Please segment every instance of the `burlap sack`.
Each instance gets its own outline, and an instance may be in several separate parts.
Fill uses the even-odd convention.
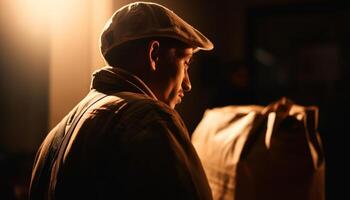
[[[209,180],[214,199],[247,200],[320,200],[325,199],[324,185],[325,167],[324,155],[317,127],[318,117],[318,107],[305,107],[297,105],[284,98],[277,102],[273,103],[266,107],[258,106],[230,106],[212,109],[206,111],[202,120],[194,132],[192,141],[200,157]]]

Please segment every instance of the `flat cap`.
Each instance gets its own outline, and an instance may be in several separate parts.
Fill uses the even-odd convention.
[[[119,45],[132,40],[150,37],[166,37],[180,40],[181,41],[198,50],[209,50],[213,49],[213,45],[211,41],[196,29],[182,19],[172,11],[164,6],[150,2],[135,2],[124,6],[115,12],[106,24],[100,38],[100,49],[103,56],[105,56],[110,50]]]

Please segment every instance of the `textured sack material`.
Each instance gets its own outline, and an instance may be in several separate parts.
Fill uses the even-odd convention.
[[[253,200],[257,199],[262,200],[321,200],[325,199],[324,185],[325,173],[325,163],[324,154],[318,131],[318,107],[306,107],[298,105],[284,98],[266,107],[258,106],[230,106],[212,109],[206,111],[202,120],[193,133],[192,140],[205,169],[215,199]]]

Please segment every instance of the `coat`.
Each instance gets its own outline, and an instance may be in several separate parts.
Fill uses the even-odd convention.
[[[137,77],[121,69],[112,67],[105,67],[94,73],[90,92],[56,127],[51,130],[41,145],[37,153],[33,168],[30,189],[30,199],[201,199],[205,200],[212,199],[211,193],[207,179],[200,161],[194,148],[191,143],[187,129],[179,114],[162,102],[158,101],[150,89]],[[60,141],[60,132],[64,133]],[[91,100],[95,101],[87,106]],[[72,135],[67,136],[70,130]],[[63,141],[67,142],[62,146]]]

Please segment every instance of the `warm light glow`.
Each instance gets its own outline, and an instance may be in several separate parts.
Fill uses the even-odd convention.
[[[51,20],[50,25],[51,29],[50,60],[50,127],[52,127],[65,115],[69,112],[77,102],[86,95],[89,89],[91,78],[91,71],[104,65],[99,49],[99,36],[105,22],[112,13],[112,0],[65,0],[55,1],[51,0],[51,12],[50,16]]]
[[[65,7],[69,7],[69,2],[74,2],[74,0],[71,1],[67,0],[21,0],[19,1],[17,0],[17,6],[23,13],[23,11],[28,13],[32,15],[32,19],[37,19],[43,17],[47,17],[51,15],[52,14],[57,15],[61,9]],[[64,15],[64,13],[60,13],[60,15]]]
[[[18,17],[25,16],[26,18],[27,26],[33,28],[38,28],[40,27],[36,27],[38,21],[40,21],[49,17],[49,11],[50,5],[52,1],[50,0],[24,0],[18,1],[20,0],[16,0],[12,2],[16,2],[16,8],[19,12],[17,13]]]
[[[25,34],[37,35],[48,34],[50,33],[50,29],[52,24],[59,19],[62,22],[66,23],[71,23],[70,18],[75,17],[74,13],[79,13],[79,9],[81,9],[81,0],[11,0],[7,0],[6,5],[7,9],[11,10],[12,20],[8,25],[14,24],[13,25],[18,27],[18,25],[22,28]],[[85,0],[86,4],[92,0]]]
[[[12,36],[14,41],[21,45],[26,43],[29,51],[35,51],[38,43],[48,48],[48,52],[43,53],[46,57],[41,59],[48,59],[49,87],[49,126],[51,128],[88,92],[90,84],[92,71],[103,66],[104,63],[99,50],[99,37],[104,24],[111,15],[113,11],[113,0],[5,0],[6,7],[10,15],[9,27],[13,26],[15,30],[16,35]],[[31,68],[35,68],[34,64]]]

